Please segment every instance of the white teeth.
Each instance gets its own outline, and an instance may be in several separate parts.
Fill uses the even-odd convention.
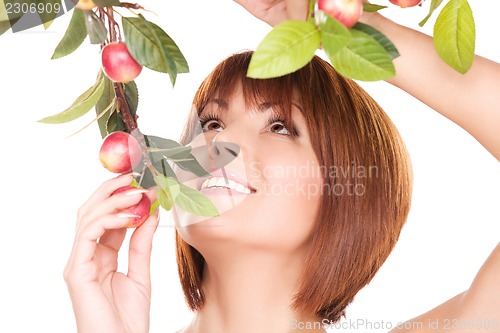
[[[249,194],[250,192],[250,190],[241,184],[237,184],[235,190],[239,192],[246,193],[244,194]]]
[[[201,188],[202,189],[214,187],[220,187],[229,188],[241,193],[248,194],[252,193],[251,192],[251,191],[243,185],[241,184],[225,178],[217,177],[213,177],[209,179],[207,179],[202,183]]]
[[[217,182],[217,179],[215,178],[211,178],[208,183],[207,186],[207,187],[211,187],[216,186]]]
[[[216,186],[220,187],[224,187],[229,184],[227,182],[226,184],[226,179],[222,178],[217,178],[216,185]]]

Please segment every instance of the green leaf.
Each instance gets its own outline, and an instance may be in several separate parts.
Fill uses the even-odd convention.
[[[177,182],[180,191],[175,197],[175,204],[177,205],[185,211],[201,216],[212,217],[219,215],[218,211],[216,207],[209,198],[202,193],[183,184]]]
[[[55,49],[52,59],[60,58],[70,54],[78,48],[82,44],[85,39],[87,35],[85,24],[85,17],[83,11],[75,8],[71,19],[68,27],[62,39]]]
[[[186,160],[182,161],[176,161],[175,164],[184,170],[192,173],[196,175],[196,176],[203,177],[210,175],[210,174],[197,160],[192,154],[188,156]]]
[[[443,0],[431,0],[431,4],[430,7],[429,12],[425,18],[420,22],[419,21],[419,26],[424,26],[425,24],[432,15],[435,10],[439,7]]]
[[[104,89],[104,83],[103,78],[102,71],[100,71],[96,83],[90,88],[77,98],[73,104],[67,109],[62,112],[55,115],[44,118],[38,121],[38,122],[50,124],[58,124],[68,122],[76,119],[82,116],[87,113],[90,109],[96,105],[102,94]]]
[[[330,60],[337,71],[350,78],[358,80],[367,81],[385,80],[395,75],[395,69],[390,56],[384,48],[374,39],[370,36],[358,30],[352,29],[352,38],[348,45],[341,50],[330,57]]]
[[[176,159],[182,159],[186,158],[190,155],[191,151],[191,147],[185,147],[182,146],[178,147],[165,149],[157,148],[150,148],[149,151],[152,155],[157,155],[161,157],[159,158]]]
[[[166,177],[166,178],[170,192],[171,192],[173,200],[175,201],[177,197],[181,192],[181,183],[179,183],[177,179],[172,177]]]
[[[67,137],[69,137],[73,136],[79,133],[88,127],[96,121],[98,121],[104,117],[105,120],[107,116],[108,118],[109,116],[109,112],[113,112],[116,108],[116,97],[115,99],[111,101],[109,105],[100,113],[98,113],[94,119],[86,125],[79,130]]]
[[[157,200],[156,200],[151,204],[150,213],[149,215],[151,215],[155,213],[156,209],[160,206],[160,202]]]
[[[131,182],[130,186],[137,187],[139,188],[140,186],[135,178],[132,180],[132,184]]]
[[[108,7],[116,6],[120,6],[121,2],[118,0],[93,0],[93,1],[97,6],[101,8]]]
[[[179,147],[183,147],[181,144],[173,140],[160,137],[151,135],[150,135],[145,136],[145,137],[148,147],[164,149],[169,149]]]
[[[84,11],[86,29],[90,39],[91,44],[102,44],[106,40],[108,32],[103,22],[99,18],[93,11]]]
[[[469,70],[473,63],[475,50],[475,26],[472,11],[467,0],[451,0],[441,11],[436,21],[434,28],[434,34],[433,41],[438,54],[446,63],[457,71],[463,74]]]
[[[253,54],[248,69],[247,76],[253,78],[268,78],[277,77],[291,73],[305,66],[313,57],[316,50],[320,45],[321,41],[321,34],[315,24],[309,22],[290,20],[281,23],[277,25],[266,35]]]
[[[368,12],[376,12],[382,9],[387,8],[387,6],[380,5],[364,2],[363,3],[363,11]]]
[[[159,27],[153,23],[148,21],[141,15],[137,18],[131,18],[123,17],[122,23],[127,46],[131,54],[141,65],[160,72],[169,74],[172,84],[175,84],[177,73],[188,71],[187,63],[179,49],[170,37]],[[179,65],[179,69],[176,67]]]
[[[193,154],[190,153],[185,156],[183,160],[175,161],[175,164],[184,170],[192,173],[200,177],[204,177],[210,175],[210,173],[202,167]],[[188,146],[184,146],[177,142],[173,140],[155,136],[151,135],[147,135],[145,138],[147,146],[151,148],[164,149],[177,149],[182,150],[182,148],[188,148]],[[158,156],[153,153],[152,159],[153,161],[164,160],[163,156]],[[197,147],[198,149],[202,149],[207,150],[206,146],[204,147]],[[163,173],[171,171],[166,169]],[[174,174],[172,169],[172,171],[169,175]]]
[[[177,176],[172,168],[168,162],[164,159],[162,159],[159,164],[159,168],[157,169],[161,170],[162,174],[168,177],[175,178],[177,178]]]
[[[157,199],[161,207],[168,211],[172,208],[174,202],[174,198],[173,198],[169,188],[167,177],[166,177],[162,175],[154,176],[154,180],[157,186]]]
[[[126,129],[121,113],[118,113],[116,108],[115,107],[109,115],[109,117],[106,122],[106,129],[107,133],[111,133],[117,131],[125,131]]]
[[[159,36],[162,41],[163,45],[167,48],[168,52],[172,57],[176,65],[177,73],[189,73],[189,67],[187,61],[176,44],[173,39],[172,39],[166,34],[160,34]],[[155,29],[162,29],[157,26],[153,25]]]
[[[125,95],[127,103],[129,107],[130,114],[135,118],[138,106],[138,92],[137,87],[134,81],[131,81],[125,84],[119,83],[114,83],[111,81],[109,81],[109,96],[116,96],[114,89],[114,84],[121,84],[124,90]],[[105,127],[106,132],[109,133],[117,131],[125,131],[126,127],[121,113],[116,111],[118,111],[115,106],[108,112],[109,116],[106,120],[102,119],[105,124],[100,124],[101,136]],[[104,128],[101,129],[102,125]],[[103,105],[105,104],[103,101]]]
[[[131,81],[123,85],[124,91],[129,109],[132,116],[135,116],[137,112],[139,99],[139,94],[137,86],[135,82]]]
[[[333,18],[329,15],[322,11],[316,11],[316,19],[319,27],[321,31],[321,40],[323,48],[328,55],[332,55],[340,50],[347,45],[351,37],[350,31],[341,23],[337,20]]]
[[[106,76],[103,77],[104,85],[103,92],[100,98],[95,107],[96,113],[98,117],[98,126],[100,130],[101,137],[103,138],[109,134],[108,129],[108,124],[111,114],[115,113],[116,107],[116,96],[113,84],[113,82]],[[100,117],[99,117],[104,111],[106,113]],[[108,108],[111,104],[112,108]]]
[[[166,177],[176,177],[173,171],[165,160],[158,160],[156,161],[152,161],[151,165],[146,167],[141,170],[133,170],[142,174],[138,179],[141,186],[145,188],[150,188],[158,185],[156,183],[154,177],[159,174],[163,174]]]
[[[175,177],[175,174],[168,164],[164,157],[162,153],[155,153],[155,151],[164,150],[175,150],[179,149],[179,151],[185,148],[184,146],[173,140],[163,138],[151,135],[144,135],[144,137],[146,144],[149,149],[151,161],[157,170],[161,170],[162,173],[167,176]]]
[[[371,26],[360,22],[351,28],[357,30],[364,32],[364,33],[369,35],[377,41],[388,53],[393,60],[395,58],[401,55],[399,53],[395,46],[383,33]]]

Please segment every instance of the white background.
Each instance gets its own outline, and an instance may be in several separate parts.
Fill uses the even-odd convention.
[[[66,138],[93,120],[92,113],[66,125],[49,125],[37,123],[38,119],[61,111],[93,83],[100,65],[99,49],[88,42],[70,56],[57,60],[49,60],[66,28],[71,15],[63,15],[46,31],[39,27],[20,33],[0,35],[0,137],[2,156],[1,171],[3,187],[1,200],[0,263],[0,332],[76,332],[73,313],[62,275],[72,245],[76,211],[100,183],[111,176],[98,162],[97,155],[101,140],[96,123],[74,136]],[[500,169],[497,161],[465,131],[398,89],[384,82],[360,83],[382,105],[401,131],[413,160],[415,182],[413,206],[399,243],[372,283],[361,291],[348,311],[350,320],[364,319],[380,326],[382,321],[395,323],[421,314],[467,288],[478,269],[499,240]],[[255,48],[270,28],[229,0],[192,0],[188,1],[141,1],[143,5],[159,15],[147,14],[148,18],[163,27],[177,43],[189,62],[191,73],[179,75],[177,84],[173,90],[167,76],[145,69],[136,81],[140,91],[139,119],[142,132],[178,139],[195,90],[201,81],[218,62],[235,51]],[[161,225],[155,236],[152,263],[153,294],[151,332],[171,332],[188,324],[191,314],[185,306],[177,275],[173,242],[174,232],[168,212],[163,211]],[[495,0],[470,0],[477,23],[477,53],[500,62],[499,24],[500,1]],[[430,0],[422,8],[402,9],[392,7],[384,12],[391,18],[414,28],[426,14]],[[422,31],[431,33],[434,20],[430,20]],[[357,327],[359,332],[365,331],[365,327]]]

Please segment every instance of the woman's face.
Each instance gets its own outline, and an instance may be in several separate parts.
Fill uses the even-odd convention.
[[[209,197],[218,209],[220,215],[211,219],[190,214],[175,206],[173,210],[177,229],[183,239],[196,248],[211,244],[215,240],[235,243],[263,249],[294,250],[306,244],[311,234],[321,196],[322,184],[322,176],[318,166],[318,161],[313,150],[305,120],[297,103],[293,103],[292,118],[297,135],[287,128],[283,121],[283,117],[276,117],[276,110],[268,103],[263,103],[254,107],[247,107],[241,88],[236,88],[228,100],[212,99],[199,115],[203,132],[196,136],[189,145],[194,147],[215,145],[216,149],[210,150],[210,158],[215,160],[223,155],[229,163],[222,168],[210,171],[217,177],[210,181],[210,177],[193,179],[185,172],[177,168],[175,170],[180,180]]]

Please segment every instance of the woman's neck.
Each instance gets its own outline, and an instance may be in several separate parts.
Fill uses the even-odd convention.
[[[253,251],[247,250],[229,251],[223,254],[219,253],[215,256],[205,255],[206,262],[203,280],[203,289],[206,299],[204,307],[196,315],[185,333],[222,333],[226,332],[293,333],[305,332],[309,333],[326,332],[320,329],[314,329],[300,330],[299,326],[306,327],[322,321],[318,318],[299,314],[291,309],[296,283],[304,263],[304,258],[299,255],[285,257],[268,251]]]

